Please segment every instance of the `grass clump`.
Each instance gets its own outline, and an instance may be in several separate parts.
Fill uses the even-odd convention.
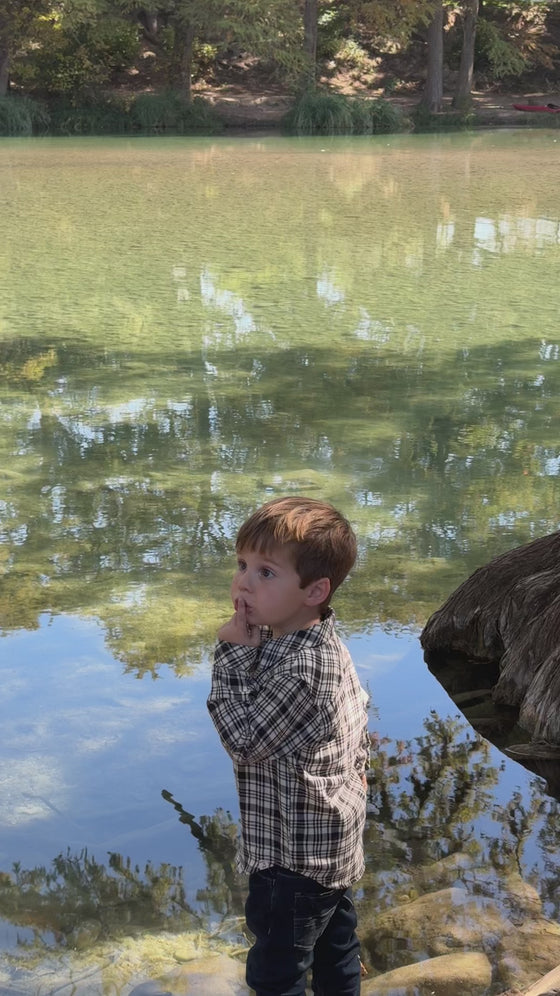
[[[313,89],[303,93],[284,120],[284,130],[291,134],[308,135],[371,134],[384,132],[397,131],[402,127],[402,119],[399,110],[383,100],[369,100],[361,98],[352,98],[325,90]]]
[[[209,104],[201,98],[195,98],[189,104],[177,91],[167,91],[159,94],[151,93],[140,94],[132,103],[130,114],[133,129],[149,133],[158,133],[171,131],[181,134],[198,133],[213,134],[223,129],[222,121]]]
[[[351,134],[353,130],[353,118],[349,99],[343,95],[321,90],[312,89],[304,92],[287,115],[284,122],[285,130],[289,133],[299,135],[326,135]]]
[[[401,111],[389,102],[382,99],[371,99],[355,98],[352,102],[352,109],[354,128],[354,134],[377,134],[401,131],[404,125]]]
[[[5,136],[30,135],[35,132],[47,130],[49,123],[49,113],[42,105],[28,97],[17,97],[9,96],[0,98],[0,134]]]
[[[101,98],[95,101],[82,104],[75,104],[64,98],[52,102],[50,106],[50,125],[49,130],[52,134],[63,135],[83,135],[122,134],[131,130],[130,116],[124,103],[111,98]]]
[[[468,130],[476,126],[477,120],[476,114],[473,110],[432,113],[422,105],[418,105],[410,115],[415,132],[436,132]]]
[[[82,95],[82,100],[73,100],[66,96],[51,99],[46,107],[27,97],[11,97],[0,98],[0,135],[30,135],[42,132],[64,136],[85,135],[122,134],[137,132],[156,134],[170,132],[185,134],[195,133],[214,134],[223,130],[223,122],[208,103],[199,97],[188,104],[181,95],[173,91],[160,94],[141,94],[130,103],[123,99],[102,95],[92,98]]]

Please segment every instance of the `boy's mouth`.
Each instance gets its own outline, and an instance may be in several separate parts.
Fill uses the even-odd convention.
[[[234,610],[238,612],[239,604],[239,598],[234,599]],[[245,610],[248,615],[252,612],[252,607],[246,603],[245,604]]]

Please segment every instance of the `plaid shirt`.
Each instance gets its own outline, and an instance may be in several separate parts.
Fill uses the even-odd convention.
[[[273,639],[269,630],[263,629],[263,641],[258,648],[224,642],[217,643],[208,708],[225,749],[233,760],[241,812],[241,834],[237,858],[238,871],[248,873],[276,865],[309,877],[330,888],[346,887],[361,878],[364,868],[362,836],[365,818],[366,794],[360,778],[370,758],[365,697],[349,654],[334,630],[334,615],[330,609],[325,619],[312,627]]]

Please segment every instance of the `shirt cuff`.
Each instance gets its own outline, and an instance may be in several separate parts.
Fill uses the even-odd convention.
[[[237,669],[241,667],[250,667],[254,665],[258,658],[260,647],[253,647],[241,644],[230,643],[225,641],[218,641],[214,655],[214,664],[224,668],[231,669]]]

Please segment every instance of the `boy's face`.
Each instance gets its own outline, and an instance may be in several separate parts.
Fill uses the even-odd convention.
[[[240,598],[244,601],[249,625],[265,625],[271,627],[275,637],[309,627],[320,619],[320,602],[328,596],[329,582],[325,593],[324,582],[313,582],[304,588],[300,587],[300,578],[286,549],[282,547],[274,547],[265,554],[249,551],[240,551],[237,556],[237,568],[231,587],[231,597],[237,611]]]

